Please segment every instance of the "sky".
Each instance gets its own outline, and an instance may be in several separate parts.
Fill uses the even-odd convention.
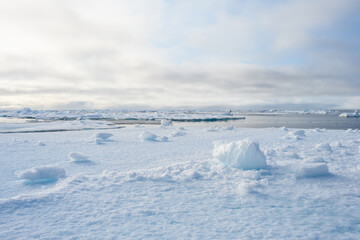
[[[20,0],[4,1],[0,0],[0,109],[13,109],[27,107],[38,109],[91,109],[144,107],[151,108],[197,108],[217,106],[236,108],[300,108],[323,109],[346,108],[353,109],[360,108],[360,0],[132,0]]]

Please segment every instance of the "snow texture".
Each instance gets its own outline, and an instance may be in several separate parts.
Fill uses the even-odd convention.
[[[227,166],[246,170],[253,169],[257,169],[266,168],[267,164],[266,163],[266,158],[263,152],[259,148],[259,143],[246,139],[241,141],[232,142],[225,144],[215,145],[213,152],[213,156],[218,160],[223,163]]]
[[[291,133],[300,129],[265,128],[261,129],[237,128],[233,131],[222,130],[233,123],[222,123],[219,132],[204,131],[213,124],[181,124],[177,126],[186,126],[186,135],[171,138],[168,142],[161,142],[161,136],[171,136],[174,131],[185,132],[176,126],[163,127],[145,124],[140,128],[130,126],[122,129],[100,130],[113,134],[114,141],[99,140],[101,145],[94,144],[94,137],[99,130],[56,132],[0,134],[0,160],[3,166],[0,170],[0,239],[153,239],[360,239],[360,203],[360,130],[304,130],[305,136],[295,136],[302,140],[296,141]],[[68,114],[87,119],[92,115],[103,117],[111,116],[120,117],[134,116],[138,118],[171,119],[171,114],[165,115],[161,112],[132,113],[127,112],[95,111],[91,113],[83,111],[44,112],[25,109],[14,114],[21,116],[46,116],[50,118],[58,118]],[[86,120],[31,123],[19,123],[21,129],[29,129],[38,124],[43,129],[56,129],[61,126],[88,127]],[[76,164],[66,161],[69,151],[83,152],[99,164]],[[156,135],[153,141],[141,143],[139,137],[145,131]],[[315,149],[319,143],[329,143],[333,151]],[[177,118],[188,118],[197,114],[185,112],[175,112]],[[254,169],[231,167],[252,163],[258,163]],[[220,116],[220,114],[207,113],[201,116]],[[39,141],[46,143],[44,147],[36,146]]]

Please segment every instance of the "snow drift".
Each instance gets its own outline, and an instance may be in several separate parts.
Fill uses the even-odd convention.
[[[267,164],[266,163],[266,158],[263,152],[259,148],[259,144],[256,142],[247,139],[245,140],[232,142],[225,144],[215,145],[213,152],[213,156],[218,160],[223,163],[227,166],[241,169],[245,170],[266,168]]]
[[[57,179],[66,177],[66,173],[64,169],[59,167],[51,166],[44,166],[40,167],[34,167],[30,169],[22,171],[16,174],[19,179],[23,179],[31,181],[50,180],[57,180]]]

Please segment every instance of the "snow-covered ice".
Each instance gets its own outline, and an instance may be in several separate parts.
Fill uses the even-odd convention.
[[[263,129],[237,128],[232,131],[225,130],[223,125],[216,131],[205,131],[210,126],[185,125],[187,129],[178,127],[174,124],[166,127],[144,125],[140,128],[132,126],[118,129],[102,129],[75,131],[16,133],[0,134],[0,239],[227,239],[358,239],[360,235],[360,143],[360,132],[356,130],[326,130],[269,128]],[[56,129],[54,122],[42,122],[41,129]],[[95,136],[104,132],[112,134],[111,141]],[[92,160],[97,164],[73,164],[80,160]],[[147,114],[151,117],[165,117],[159,112]],[[43,114],[25,109],[21,114]],[[75,125],[80,127],[84,115]],[[105,144],[94,144],[95,140]],[[106,111],[102,116],[112,113]]]
[[[232,142],[225,144],[221,144],[215,143],[215,147],[213,151],[213,156],[221,162],[227,166],[246,170],[251,169],[257,169],[266,168],[266,157],[260,149],[258,143],[247,139],[240,141]]]

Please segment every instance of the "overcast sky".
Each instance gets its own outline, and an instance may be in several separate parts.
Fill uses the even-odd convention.
[[[202,0],[12,0],[0,2],[0,109],[28,107],[39,109],[59,109],[116,108],[134,106],[167,107],[188,107],[223,106],[244,108],[258,106],[264,107],[351,108],[360,108],[360,0],[354,0]]]

